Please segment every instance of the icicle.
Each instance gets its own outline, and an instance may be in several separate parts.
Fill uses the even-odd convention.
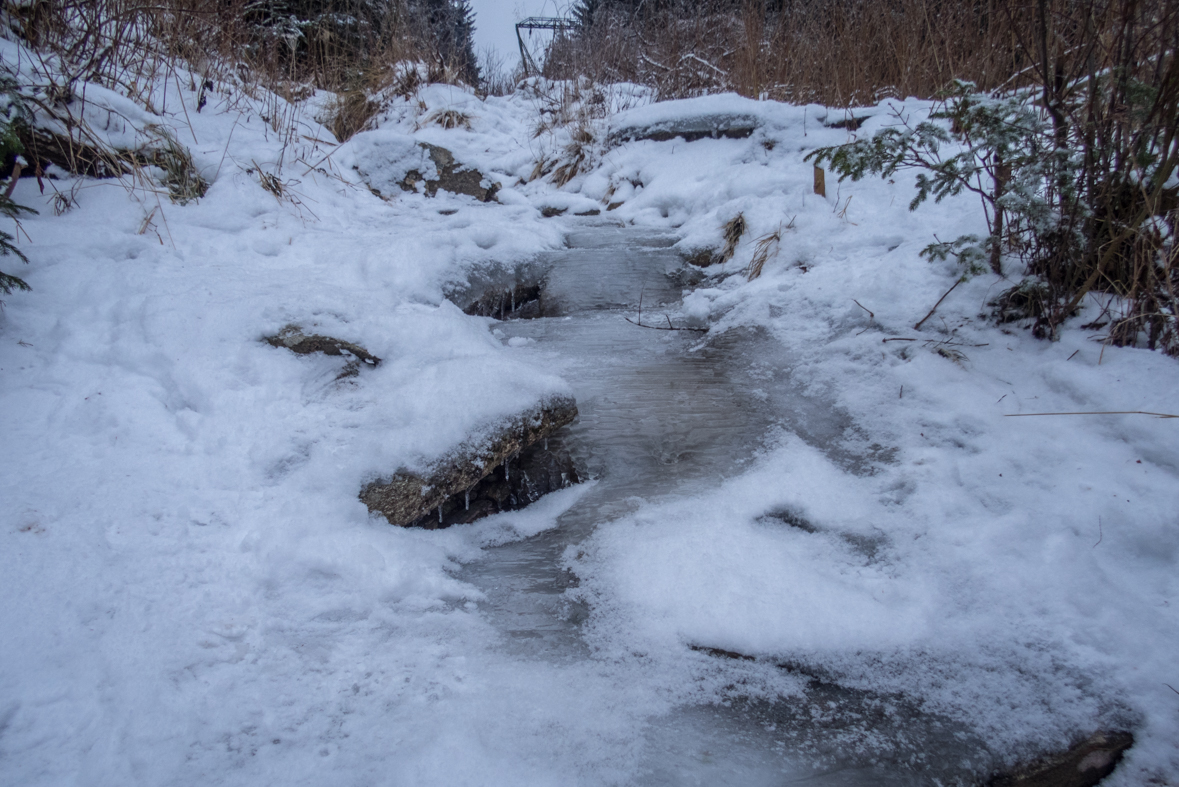
[[[505,481],[509,481],[510,479],[509,471],[510,467],[510,459],[504,461],[505,475]]]
[[[441,524],[443,520],[443,511],[442,506],[443,505],[439,504],[438,509],[438,516],[439,524]]]
[[[548,452],[548,443],[547,436],[544,440],[544,450]]]
[[[470,492],[469,488],[465,493],[465,506],[464,510],[469,512]]]
[[[515,299],[514,297],[515,293],[514,288],[511,292],[511,310],[513,314],[516,310]]]

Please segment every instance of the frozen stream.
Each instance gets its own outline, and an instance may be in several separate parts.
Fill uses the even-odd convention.
[[[775,428],[787,428],[814,442],[842,432],[845,420],[813,403],[783,400],[760,389],[768,385],[788,392],[786,381],[765,380],[770,341],[736,331],[711,338],[696,332],[647,330],[631,324],[642,296],[644,323],[668,325],[659,308],[676,309],[682,290],[683,263],[669,247],[674,238],[587,222],[569,236],[568,249],[550,255],[543,318],[499,323],[504,338],[527,348],[537,363],[560,371],[573,387],[581,415],[563,436],[578,463],[597,484],[558,520],[558,526],[533,538],[489,550],[488,558],[465,566],[458,576],[487,594],[480,611],[501,633],[505,657],[575,672],[608,673],[612,682],[632,685],[636,706],[617,713],[643,716],[643,697],[668,693],[668,663],[679,663],[685,675],[711,670],[710,684],[739,683],[752,678],[793,694],[773,702],[737,699],[729,703],[671,701],[675,709],[639,721],[639,741],[629,741],[625,782],[649,784],[719,784],[908,785],[973,781],[966,757],[977,763],[985,748],[933,718],[914,713],[895,698],[872,697],[792,676],[777,668],[693,652],[622,665],[603,665],[582,639],[579,626],[587,611],[564,596],[576,579],[560,568],[564,550],[584,540],[598,523],[622,516],[646,502],[701,488],[741,472]]]

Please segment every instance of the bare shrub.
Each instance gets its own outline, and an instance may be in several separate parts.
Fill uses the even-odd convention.
[[[519,65],[513,69],[508,68],[505,57],[492,48],[487,48],[482,53],[480,60],[481,86],[484,96],[504,96],[512,92],[516,85],[524,75]]]

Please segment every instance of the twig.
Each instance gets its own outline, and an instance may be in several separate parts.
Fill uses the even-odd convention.
[[[1062,415],[1101,415],[1124,414],[1139,414],[1153,416],[1158,418],[1171,419],[1179,418],[1179,415],[1142,411],[1079,411],[1077,412],[1063,412],[1007,414],[1003,417],[1057,416]]]
[[[932,316],[938,307],[945,299],[963,280],[960,277],[951,288],[945,292],[925,317],[915,324],[914,329],[919,330],[924,323]]]
[[[177,89],[178,97],[185,115],[187,124],[194,141],[194,145],[199,143],[184,101],[182,88],[179,82],[178,74],[173,69],[173,76]],[[164,90],[165,100],[167,91],[166,84]]]
[[[671,326],[670,319],[668,318],[669,327],[645,325],[624,316],[624,319],[628,322],[639,327],[656,330],[671,331],[683,331],[708,332],[708,328],[684,327],[677,327]]]
[[[1169,688],[1174,692],[1178,694],[1179,694],[1179,691],[1169,684],[1164,682],[1163,685],[1167,686]]]
[[[893,341],[915,341],[919,340],[915,338],[895,337],[887,338],[882,340],[882,343],[887,343]]]
[[[139,235],[144,235],[149,227],[150,227],[155,214],[159,208],[158,204],[144,218],[137,233]]]
[[[858,306],[869,314],[870,318],[874,320],[874,313],[870,310],[865,307],[861,304],[857,300],[853,298],[853,302]]]
[[[239,118],[235,118],[234,122],[227,137],[227,142],[217,169],[213,177],[213,181],[216,181],[228,152],[232,137],[237,125]]]
[[[949,340],[937,340],[931,339],[925,341],[925,345],[943,346],[952,347],[956,346],[979,347],[989,346],[989,343],[972,344],[963,342],[957,342]]]
[[[1103,534],[1102,521],[1100,516],[1099,518],[1099,538],[1097,542],[1093,545],[1093,549],[1102,542],[1103,538]]]

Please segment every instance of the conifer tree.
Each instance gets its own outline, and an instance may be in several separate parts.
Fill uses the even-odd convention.
[[[32,115],[25,105],[16,81],[11,74],[0,74],[0,166],[13,171],[18,156],[25,152],[18,133],[22,126],[28,126]],[[36,213],[32,209],[15,203],[8,193],[0,193],[0,214],[16,220],[21,213]],[[0,271],[0,294],[10,294],[15,290],[30,290],[30,286],[22,279],[14,275]],[[15,236],[0,229],[0,256],[14,255],[27,263],[27,258],[14,244]]]

